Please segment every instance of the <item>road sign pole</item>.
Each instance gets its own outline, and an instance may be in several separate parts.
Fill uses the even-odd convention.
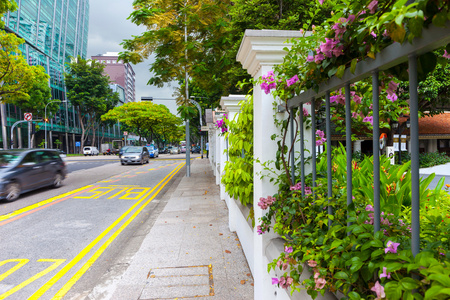
[[[31,123],[32,122],[28,121],[28,147],[30,150],[31,146]]]

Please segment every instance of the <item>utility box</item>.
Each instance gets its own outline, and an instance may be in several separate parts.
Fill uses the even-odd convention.
[[[387,147],[386,148],[386,154],[388,158],[389,158],[392,165],[396,164],[395,163],[395,153],[394,148],[393,146],[389,146]]]

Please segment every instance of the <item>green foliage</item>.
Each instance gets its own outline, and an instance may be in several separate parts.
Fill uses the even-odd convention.
[[[24,40],[19,38],[15,34],[0,30],[0,97],[2,98],[2,102],[23,105],[30,99],[30,94],[36,86],[43,91],[46,83],[48,87],[48,81],[49,77],[42,66],[29,66],[19,49],[19,45],[25,42]]]
[[[151,102],[130,102],[120,106],[116,107],[100,117],[103,120],[111,120],[118,121],[128,126],[129,130],[135,132],[139,137],[139,143],[141,143],[141,136],[149,136],[149,133],[157,134],[167,141],[175,140],[179,135],[179,128],[182,122],[182,120],[170,113],[169,109],[165,106],[161,104],[155,104]]]
[[[223,91],[224,82],[221,80],[222,74],[227,68],[230,63],[223,55],[229,47],[228,36],[225,31],[227,24],[227,10],[230,5],[230,1],[216,0],[192,1],[172,0],[133,0],[134,11],[129,18],[134,24],[146,27],[147,31],[130,39],[125,40],[122,44],[125,50],[120,55],[121,59],[134,63],[140,63],[151,54],[155,57],[149,72],[154,75],[147,83],[160,87],[167,83],[184,81],[185,72],[188,72],[190,78],[195,81],[196,85],[209,92],[218,91]],[[185,43],[185,28],[187,32],[187,40]],[[180,83],[179,91],[182,91],[183,87]]]
[[[0,15],[2,15],[2,16],[9,11],[12,12],[16,10],[17,9],[17,5],[15,1],[13,0],[0,0]],[[4,23],[2,18],[0,18],[0,28],[2,28],[4,27]]]
[[[228,130],[223,136],[228,139],[228,153],[229,161],[226,162],[222,179],[226,191],[229,195],[238,200],[245,206],[253,204],[253,96],[249,95],[246,101],[240,101],[241,109],[235,120],[230,120],[226,119],[226,123]]]
[[[373,219],[373,193],[371,173],[373,157],[366,157],[360,163],[352,162],[353,205],[346,207],[346,156],[344,148],[338,148],[333,153],[333,195],[330,199],[327,194],[326,158],[324,154],[318,164],[319,178],[314,193],[301,196],[301,191],[281,185],[278,194],[273,196],[277,199],[269,208],[269,212],[261,220],[261,228],[268,230],[275,219],[274,231],[286,239],[285,247],[292,247],[292,251],[284,253],[270,264],[269,268],[282,268],[285,263],[291,270],[282,276],[293,278],[292,290],[306,288],[309,295],[314,298],[326,289],[343,292],[351,299],[371,299],[376,295],[371,289],[377,283],[382,285],[387,299],[407,299],[413,294],[421,299],[444,299],[450,284],[448,277],[450,270],[450,242],[448,238],[450,227],[450,197],[439,190],[430,191],[426,189],[430,178],[424,179],[421,183],[421,244],[422,252],[414,258],[411,251],[411,240],[409,229],[411,225],[410,192],[406,187],[410,187],[409,163],[401,166],[391,166],[386,156],[381,158],[381,231],[374,234]],[[298,281],[303,268],[304,263],[314,274],[302,282]],[[390,242],[399,243],[397,251],[387,251]],[[328,216],[327,208],[332,206],[333,214]],[[382,272],[390,277],[380,276]],[[332,227],[327,227],[330,220]]]
[[[116,106],[119,101],[118,93],[114,93],[109,86],[109,77],[103,75],[104,67],[102,63],[96,61],[86,60],[79,56],[75,59],[73,59],[71,63],[67,64],[67,72],[64,76],[67,89],[67,96],[73,106],[76,109],[82,132],[81,141],[81,148],[83,148],[88,133],[91,129],[95,134],[100,116]]]

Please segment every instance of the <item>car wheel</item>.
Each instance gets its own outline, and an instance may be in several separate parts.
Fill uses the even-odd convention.
[[[121,162],[121,165],[125,165],[125,163],[123,162]]]
[[[57,173],[54,178],[53,180],[53,184],[51,185],[55,188],[58,188],[62,186],[63,178],[63,176],[59,173]]]
[[[18,183],[12,182],[7,185],[5,189],[6,193],[5,199],[7,202],[11,202],[16,200],[19,198],[20,194],[21,191],[20,186]]]

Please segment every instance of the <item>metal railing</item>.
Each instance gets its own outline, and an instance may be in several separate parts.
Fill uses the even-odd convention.
[[[325,96],[326,113],[327,163],[327,186],[328,198],[332,198],[331,131],[330,93],[345,87],[346,125],[347,177],[347,205],[352,204],[352,143],[351,139],[352,131],[351,127],[350,84],[372,76],[373,102],[373,136],[374,188],[374,234],[380,230],[380,158],[378,149],[380,132],[379,125],[379,87],[378,75],[380,71],[386,70],[401,63],[408,62],[409,70],[410,113],[411,163],[411,239],[412,253],[416,256],[420,251],[420,213],[419,140],[418,105],[418,91],[417,58],[421,55],[446,45],[450,42],[450,22],[447,22],[445,27],[431,27],[423,31],[422,38],[413,40],[413,42],[404,44],[394,43],[377,54],[376,59],[368,59],[357,64],[354,74],[347,69],[342,78],[334,77],[319,86],[318,91],[308,90],[289,100],[287,106],[291,111],[298,106],[301,113],[305,102],[311,102],[314,107],[311,111],[312,123],[312,141],[315,141],[315,117],[314,100]],[[300,112],[300,119],[301,183],[305,183],[304,149],[303,116]],[[312,173],[314,186],[316,179],[316,158],[315,147],[313,142],[312,157]],[[292,161],[291,177],[295,179],[294,163]],[[333,215],[332,207],[328,205],[328,214]],[[291,132],[293,132],[293,119],[291,119]],[[293,133],[290,139],[294,139]]]

